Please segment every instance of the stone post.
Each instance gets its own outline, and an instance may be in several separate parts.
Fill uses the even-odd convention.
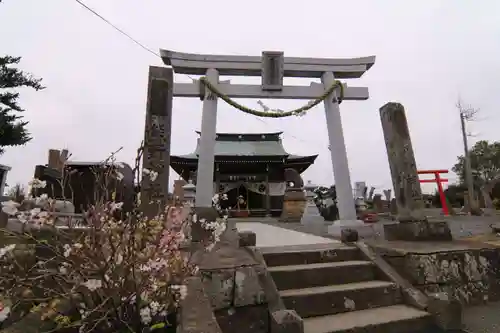
[[[148,88],[143,161],[143,167],[158,174],[156,178],[143,175],[141,186],[141,207],[143,214],[150,217],[162,212],[167,203],[168,197],[170,154],[171,128],[173,92],[173,69],[169,68],[149,66]]]
[[[421,221],[426,219],[423,213],[424,204],[413,150],[408,127],[405,113],[403,105],[396,103],[388,103],[379,109],[389,162],[394,190],[398,209],[398,218],[400,222],[415,221]]]
[[[396,224],[384,225],[384,232],[387,240],[451,240],[451,232],[446,222],[443,221],[428,223],[423,210],[425,206],[418,177],[415,159],[404,108],[400,103],[388,103],[380,108],[380,114],[395,195],[399,223]]]
[[[214,172],[216,131],[217,113],[217,97],[207,87],[206,89],[203,104],[199,150],[196,189],[196,207],[200,207],[205,208],[212,207],[212,198],[214,194]],[[213,85],[217,85],[219,81],[218,71],[214,69],[208,69],[206,77]]]

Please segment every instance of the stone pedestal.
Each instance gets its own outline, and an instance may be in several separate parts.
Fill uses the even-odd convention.
[[[452,241],[452,236],[451,231],[447,222],[445,221],[416,221],[418,222],[400,223],[388,224],[384,225],[384,229],[385,239],[389,241],[399,240],[400,241]]]
[[[306,195],[302,189],[292,188],[288,188],[285,193],[284,197],[283,208],[282,213],[279,219],[280,222],[301,222],[302,217],[304,213],[307,203]]]
[[[365,224],[362,220],[337,220],[327,228],[328,234],[329,234],[335,237],[341,238],[343,230],[351,229],[357,231],[360,238],[365,238],[373,236],[374,232],[373,226],[369,224]]]

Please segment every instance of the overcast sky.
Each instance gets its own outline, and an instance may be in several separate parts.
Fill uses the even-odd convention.
[[[497,140],[500,121],[496,108],[500,103],[500,1],[432,0],[409,1],[393,0],[350,0],[282,1],[256,0],[244,2],[225,0],[202,1],[130,0],[83,0],[87,5],[155,51],[161,48],[193,53],[260,55],[263,50],[285,51],[285,56],[312,57],[355,57],[376,55],[376,64],[360,79],[347,81],[350,86],[369,86],[369,101],[347,101],[340,105],[352,181],[364,181],[380,189],[392,187],[378,109],[390,100],[405,105],[418,169],[451,168],[459,154],[463,152],[458,114],[454,106],[459,94],[465,102],[481,109],[482,120],[471,125],[471,131],[478,135],[471,140]],[[4,0],[0,5],[0,53],[23,57],[20,67],[44,79],[45,91],[22,91],[21,100],[34,139],[24,147],[9,148],[0,158],[0,164],[13,166],[7,180],[9,184],[26,183],[32,177],[35,164],[46,164],[48,148],[69,149],[76,161],[99,161],[123,145],[119,159],[132,164],[136,149],[143,137],[148,65],[162,65],[162,60],[138,46],[72,0]],[[315,164],[305,172],[303,179],[326,185],[334,183],[323,107],[316,107],[305,117],[262,121],[232,108],[220,101],[217,130],[221,132],[255,132],[284,131],[284,146],[291,154],[320,154]],[[194,149],[201,120],[201,102],[197,99],[178,99],[174,101],[172,154],[188,154]],[[292,109],[308,101],[265,101],[271,108]],[[257,100],[241,100],[246,106],[258,108]],[[231,78],[233,82],[260,82],[256,79]],[[176,74],[176,82],[189,82],[185,76]],[[310,80],[287,81],[308,85]],[[425,191],[433,191],[433,185],[426,185]],[[171,181],[177,177],[172,170]]]

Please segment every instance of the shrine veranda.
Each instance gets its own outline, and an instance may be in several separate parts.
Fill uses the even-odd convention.
[[[339,105],[344,101],[361,101],[369,98],[368,87],[349,87],[337,79],[353,79],[361,77],[375,62],[375,56],[347,59],[301,58],[284,56],[283,52],[263,52],[261,56],[212,55],[183,53],[166,50],[160,50],[163,62],[172,68],[158,67],[150,67],[145,138],[144,167],[157,171],[159,175],[156,181],[144,184],[141,189],[143,197],[164,203],[168,189],[168,170],[175,157],[170,157],[170,134],[173,97],[192,97],[202,99],[201,131],[198,149],[196,175],[196,207],[210,207],[215,189],[214,180],[218,166],[216,156],[216,125],[218,100],[221,99],[241,111],[263,117],[280,117],[299,114],[307,111],[320,103],[324,104],[333,169],[338,198],[339,217],[342,222],[357,224],[356,215]],[[284,99],[302,99],[311,101],[303,107],[289,112],[261,112],[250,109],[234,101],[235,98]],[[220,79],[223,75],[240,76],[259,76],[263,79],[261,85],[234,84]],[[321,78],[321,83],[299,86],[288,86],[283,84],[284,77],[308,78]],[[173,73],[204,76],[190,83],[174,83]]]

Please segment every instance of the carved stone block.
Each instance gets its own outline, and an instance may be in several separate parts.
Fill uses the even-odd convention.
[[[282,90],[283,85],[284,69],[284,52],[266,52],[266,51],[262,53],[262,90],[267,91],[278,91]]]
[[[235,271],[234,269],[220,269],[222,270],[206,271],[202,271],[202,278],[205,292],[210,300],[213,309],[216,310],[229,307],[231,306],[233,302]]]
[[[235,274],[234,306],[236,307],[252,305],[263,304],[266,300],[264,291],[260,283],[258,275],[253,267],[241,267],[236,269]]]

